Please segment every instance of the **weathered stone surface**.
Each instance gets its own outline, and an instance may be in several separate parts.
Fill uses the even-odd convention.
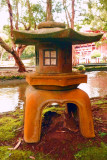
[[[65,28],[66,27],[64,23],[57,22],[51,21],[45,21],[47,22],[42,22],[38,25],[38,29],[45,28],[54,28],[58,27],[61,28]]]

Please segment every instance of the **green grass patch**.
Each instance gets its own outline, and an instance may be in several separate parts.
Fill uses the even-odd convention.
[[[75,159],[78,160],[106,160],[107,158],[107,145],[102,142],[100,147],[95,146],[91,147],[86,147],[79,151],[79,152],[75,154]]]
[[[90,140],[86,143],[79,143],[77,146],[79,150],[83,148],[90,147],[92,147],[93,144],[91,140]]]
[[[17,129],[21,127],[23,123],[23,116],[18,114],[19,115],[15,118],[11,117],[15,114],[12,115],[12,112],[10,117],[10,115],[8,116],[5,115],[0,118],[0,140],[3,141],[8,141],[12,139],[16,136],[17,132]]]
[[[85,67],[85,71],[89,72],[90,71],[107,71],[107,66],[94,66],[92,67]]]
[[[95,104],[99,105],[102,104],[107,103],[107,100],[98,100],[98,101],[93,104]]]
[[[107,134],[107,133],[103,132],[99,132],[99,136],[102,137],[106,136]]]
[[[31,160],[30,157],[31,156],[35,156],[33,155],[35,154],[30,151],[15,150],[10,150],[7,148],[13,148],[9,146],[2,146],[4,147],[0,147],[0,158],[3,160]]]
[[[78,65],[76,68],[80,71],[85,71],[85,66],[83,65]]]
[[[0,80],[7,80],[20,79],[25,79],[25,75],[13,75],[11,76],[0,76]]]
[[[24,150],[25,151],[21,150],[10,150],[8,149],[13,147],[10,146],[4,146],[0,147],[0,158],[3,160],[31,160],[33,156],[35,159],[36,160],[52,160],[50,156],[48,155],[44,155],[43,153],[39,153],[35,155],[33,152]]]

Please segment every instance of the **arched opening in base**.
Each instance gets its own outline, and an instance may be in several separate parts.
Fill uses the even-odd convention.
[[[76,132],[80,129],[77,128],[79,128],[78,111],[78,107],[73,103],[64,103],[63,105],[59,103],[58,103],[54,102],[56,103],[47,104],[44,108],[42,112],[42,129],[41,136],[42,136],[48,132],[49,131],[60,130],[64,130],[66,129],[71,131]]]

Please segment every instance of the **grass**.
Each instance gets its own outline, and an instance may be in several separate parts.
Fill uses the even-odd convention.
[[[78,160],[106,160],[107,158],[107,145],[102,142],[100,146],[100,147],[95,146],[91,147],[86,147],[81,150],[75,154],[75,159]]]
[[[98,100],[98,101],[93,104],[95,104],[100,105],[106,103],[107,103],[107,100]]]
[[[89,66],[79,65],[77,66],[72,68],[75,68],[79,70],[80,71],[90,72],[93,71],[107,71],[107,66]]]
[[[23,160],[21,159],[26,160],[31,160],[30,157],[31,156],[35,156],[33,155],[35,154],[30,151],[15,150],[10,150],[8,149],[12,147],[10,146],[2,146],[4,147],[0,147],[0,158],[3,160]]]
[[[33,152],[24,150],[25,151],[21,150],[10,150],[8,149],[12,147],[10,146],[3,146],[1,147],[0,148],[0,158],[3,160],[29,160],[33,159],[38,160],[53,160],[47,155],[46,157],[43,153],[39,153],[35,155]]]
[[[7,80],[20,79],[25,79],[25,75],[10,75],[8,76],[0,76],[0,80]]]
[[[23,122],[23,118],[22,114],[20,114],[21,112],[18,113],[18,111],[12,113],[11,111],[10,115],[5,115],[0,118],[0,141],[9,141],[15,137],[17,135],[18,131],[17,132],[18,128],[20,128],[22,126]]]
[[[92,67],[85,67],[85,71],[89,72],[90,71],[107,71],[107,66],[94,66]]]
[[[107,134],[107,133],[103,132],[99,132],[99,136],[102,137],[106,136]]]

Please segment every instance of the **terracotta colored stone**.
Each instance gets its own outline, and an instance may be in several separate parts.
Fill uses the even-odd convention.
[[[29,74],[26,75],[26,80],[31,87],[28,88],[26,92],[26,105],[25,110],[24,133],[24,138],[26,142],[31,143],[38,142],[40,139],[41,132],[42,116],[42,112],[45,107],[50,104],[54,102],[59,103],[60,107],[64,105],[67,106],[68,103],[72,103],[76,105],[78,109],[79,121],[79,125],[81,133],[84,137],[90,138],[95,136],[94,131],[92,116],[91,109],[90,100],[87,94],[83,91],[76,87],[81,83],[87,83],[87,76],[82,74],[74,73],[72,71],[72,44],[81,44],[93,42],[100,40],[103,34],[89,34],[77,32],[70,28],[66,29],[64,24],[49,21],[47,22],[43,22],[39,25],[39,29],[34,31],[13,31],[14,39],[15,43],[29,45],[35,45],[36,61],[36,69],[35,73]],[[70,124],[73,124],[69,122],[69,127],[71,129]]]
[[[26,94],[26,103],[24,129],[24,140],[29,143],[39,142],[41,133],[42,114],[43,108],[48,104],[54,102],[59,103],[60,106],[67,103],[74,103],[78,108],[79,119],[79,123],[81,134],[85,137],[90,138],[95,136],[94,131],[93,122],[92,117],[90,100],[87,94],[83,91],[79,89],[75,89],[67,91],[55,91],[37,90],[32,87],[31,87],[27,89]]]

